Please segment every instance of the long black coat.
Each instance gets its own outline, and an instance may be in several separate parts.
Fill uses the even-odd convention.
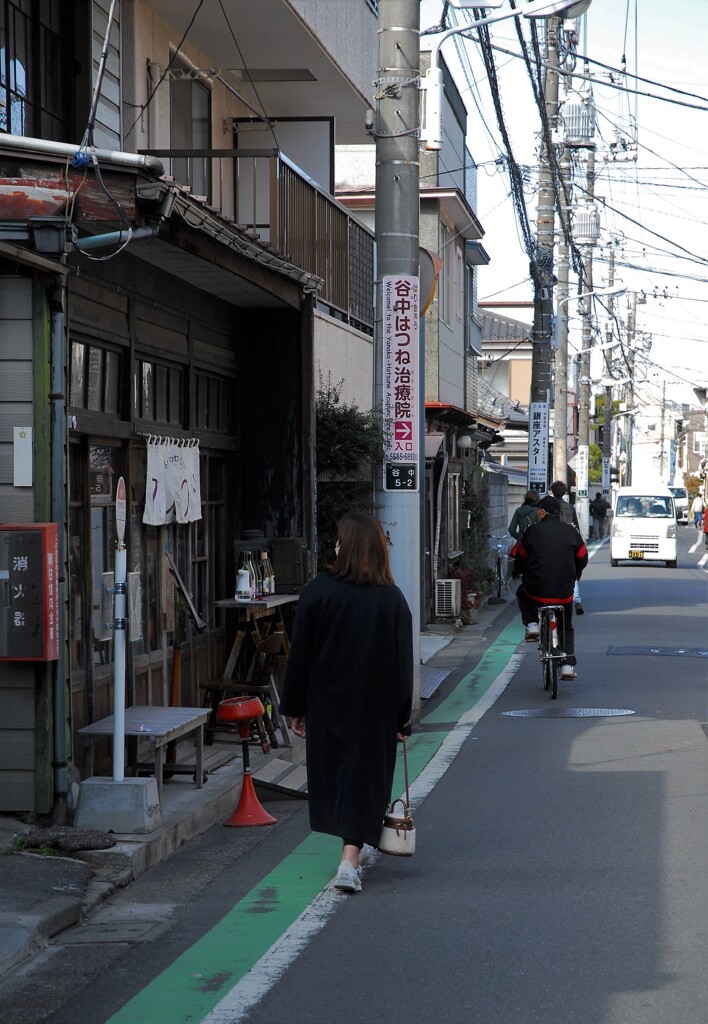
[[[391,796],[397,745],[396,733],[410,720],[412,701],[412,618],[404,596],[396,586],[359,586],[322,574],[309,583],[302,592],[297,611],[279,711],[286,716],[306,716],[306,745],[310,825],[316,831],[377,845],[383,820]]]

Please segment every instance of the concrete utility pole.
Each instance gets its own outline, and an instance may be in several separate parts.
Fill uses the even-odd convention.
[[[605,466],[609,466],[611,455],[611,442],[612,402],[613,390],[612,385],[607,385],[605,389],[605,400],[603,414],[603,443],[602,447],[603,465],[602,489],[603,497],[607,500],[609,493],[609,478],[606,479]],[[615,258],[614,239],[610,239],[609,251],[608,289],[614,288],[615,272]],[[612,360],[611,350],[608,346],[605,350],[605,372],[608,379],[612,376],[610,372]],[[608,295],[608,310],[611,322],[613,318],[613,296],[610,291]],[[607,332],[607,345],[611,345],[612,331],[611,327]]]
[[[534,292],[534,317],[532,335],[531,421],[529,431],[529,468],[528,485],[545,493],[549,485],[548,446],[547,428],[550,408],[553,403],[553,375],[551,343],[553,315],[553,265],[555,206],[555,193],[549,152],[544,138],[541,146],[537,211],[537,257],[532,269]],[[546,116],[551,130],[557,125],[559,85],[558,41],[559,19],[551,16],[546,23],[544,99]],[[545,444],[544,461],[539,461],[538,442]]]
[[[419,152],[420,0],[379,0],[379,72],[376,84],[378,105],[375,124],[376,150],[376,183],[375,230],[377,250],[376,290],[376,317],[374,343],[374,407],[383,410],[386,419],[386,389],[392,386],[384,371],[385,347],[398,330],[393,324],[399,304],[388,285],[405,275],[417,280],[419,272]],[[414,717],[420,714],[419,650],[420,616],[420,483],[425,470],[419,447],[420,433],[419,425],[424,418],[424,369],[417,357],[419,342],[416,309],[414,338],[410,337],[410,346],[414,345],[417,370],[405,412],[412,438],[407,454],[418,459],[391,469],[391,438],[387,442],[387,468],[377,485],[375,497],[378,515],[390,544],[389,553],[394,578],[407,599],[413,617]],[[399,427],[392,410],[385,426],[392,432]],[[394,489],[405,478],[405,486]],[[389,291],[384,295],[384,280]]]
[[[587,293],[584,301],[581,352],[579,368],[578,454],[577,461],[578,488],[576,498],[576,513],[581,534],[586,538],[589,533],[589,500],[588,473],[589,441],[589,418],[591,387],[590,380],[591,351],[592,333],[591,329],[592,295]],[[592,256],[592,245],[583,246],[584,281],[588,293],[592,292],[593,287]],[[594,150],[588,151],[587,176],[587,195],[589,202],[593,203],[594,197],[595,157]]]
[[[568,316],[567,308],[569,295],[569,243],[561,222],[561,230],[559,235],[556,315],[559,319],[558,346],[555,357],[554,434],[553,459],[553,479],[562,481],[569,485],[568,476]],[[569,147],[563,146],[560,162],[562,188],[561,193],[562,201],[569,192],[571,180],[571,164]],[[570,211],[567,207],[564,212],[565,223],[569,225]]]
[[[628,351],[627,355],[629,380],[625,389],[625,401],[626,411],[634,409],[634,380],[637,308],[638,298],[637,293],[633,291],[628,330]],[[632,452],[634,425],[633,415],[625,416],[625,434],[626,456],[624,485],[628,486],[634,482],[632,478]]]

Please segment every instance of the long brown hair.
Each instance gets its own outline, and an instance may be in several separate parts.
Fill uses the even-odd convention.
[[[360,585],[390,585],[394,582],[390,568],[386,538],[379,522],[372,516],[355,513],[349,513],[342,517],[338,524],[339,553],[327,571],[336,578]]]

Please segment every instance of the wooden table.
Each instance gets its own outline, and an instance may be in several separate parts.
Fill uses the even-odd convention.
[[[215,601],[216,607],[235,611],[237,615],[236,632],[222,677],[225,680],[231,680],[247,636],[251,636],[254,642],[265,638],[273,631],[283,631],[283,652],[287,658],[289,651],[289,639],[282,617],[282,608],[299,600],[299,594],[270,595],[261,599],[245,602],[232,598]],[[282,715],[278,714],[278,724],[285,746],[292,746],[289,730]],[[280,699],[275,679],[271,676],[270,684],[272,705],[277,709]],[[215,718],[215,708],[211,713]]]
[[[169,742],[194,733],[196,740],[195,767],[169,764],[169,772],[175,774],[193,774],[197,788],[203,788],[203,746],[204,728],[209,716],[209,709],[199,708],[136,706],[125,709],[125,736],[144,738],[149,741],[153,755],[153,767],[157,783],[158,797],[161,804],[165,748]],[[78,734],[87,736],[90,740],[87,756],[87,777],[93,776],[94,756],[94,744],[97,738],[114,735],[114,716],[109,716],[97,722],[77,730]]]

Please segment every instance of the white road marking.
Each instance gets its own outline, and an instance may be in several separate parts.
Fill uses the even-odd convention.
[[[351,897],[328,887],[320,893],[249,971],[203,1019],[201,1024],[242,1024],[250,1011],[276,984],[311,940],[322,930],[341,904]],[[502,672],[498,675],[482,698],[458,720],[421,773],[410,787],[411,808],[415,809],[430,793],[453,762],[463,744],[481,718],[500,696],[515,674],[525,657],[525,653],[514,653]],[[374,861],[381,855],[374,852]]]

